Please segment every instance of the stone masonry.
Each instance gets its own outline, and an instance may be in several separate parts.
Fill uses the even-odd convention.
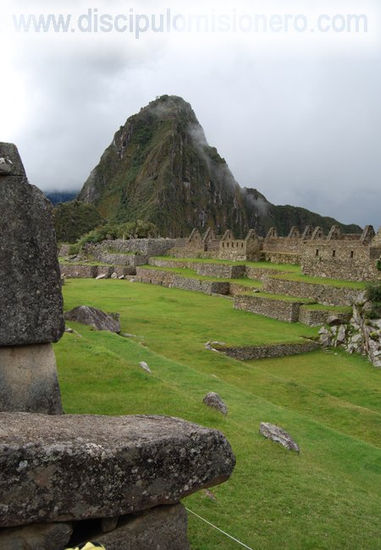
[[[0,411],[23,411],[55,414],[61,412],[61,401],[57,378],[55,359],[51,344],[60,338],[64,330],[60,274],[57,257],[56,243],[51,212],[51,204],[38,189],[28,183],[22,163],[16,147],[12,144],[0,143],[0,347]]]

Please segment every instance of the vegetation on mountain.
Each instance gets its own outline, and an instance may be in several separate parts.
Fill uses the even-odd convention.
[[[58,242],[74,243],[83,235],[98,226],[104,223],[104,220],[95,207],[91,204],[86,204],[76,200],[60,204],[55,207],[53,213],[55,229]]]

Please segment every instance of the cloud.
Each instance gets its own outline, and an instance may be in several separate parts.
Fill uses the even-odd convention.
[[[0,37],[2,50],[7,52],[3,65],[0,111],[3,134],[0,138],[18,142],[31,182],[44,189],[71,190],[80,188],[118,128],[132,114],[160,94],[180,95],[191,104],[210,144],[225,158],[236,180],[243,186],[257,188],[272,202],[299,205],[348,222],[380,224],[378,206],[381,202],[380,117],[381,53],[373,32],[362,39],[354,35],[324,37],[277,34],[258,36],[242,33],[147,33],[138,40],[126,34],[53,34],[25,35],[13,33]],[[147,12],[167,7],[185,12],[189,3],[168,1],[163,3],[141,1],[128,3],[128,8]],[[54,11],[87,11],[89,2],[54,2]],[[106,12],[126,12],[126,2],[94,2],[90,6]],[[271,2],[273,10],[284,8],[306,12],[309,2]],[[375,3],[364,1],[361,8],[372,15],[372,28],[379,29],[379,11],[375,12]],[[221,9],[222,3],[206,1],[192,4],[192,9],[201,12]],[[264,3],[242,2],[223,6],[225,11],[244,9],[263,8]],[[12,9],[37,10],[36,1],[12,2]],[[324,9],[343,9],[343,4],[332,0]],[[40,9],[52,10],[52,3],[40,2]],[[356,5],[350,2],[345,4],[350,11]]]

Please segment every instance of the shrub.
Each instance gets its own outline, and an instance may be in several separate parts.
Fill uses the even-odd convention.
[[[81,248],[86,244],[93,244],[101,242],[105,240],[123,239],[140,238],[155,237],[158,235],[158,231],[155,225],[150,222],[146,222],[141,220],[136,220],[138,221],[119,224],[113,224],[111,223],[98,227],[81,237],[78,242],[79,248]]]

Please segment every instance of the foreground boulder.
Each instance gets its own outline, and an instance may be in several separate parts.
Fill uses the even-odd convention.
[[[285,430],[271,423],[261,422],[260,427],[260,433],[265,437],[281,445],[287,449],[300,453],[300,450],[298,445]]]
[[[96,308],[84,305],[75,308],[65,313],[65,320],[78,322],[92,327],[97,330],[106,330],[117,333],[120,333],[120,322],[118,317],[115,313],[114,315],[108,314]]]
[[[60,274],[52,215],[52,206],[39,189],[29,184],[17,149],[13,144],[0,143],[0,321],[0,346],[11,346],[57,342],[64,330]]]
[[[235,459],[229,444],[220,432],[174,418],[154,416],[131,416],[117,417],[78,415],[53,416],[22,413],[0,413],[0,526],[6,527],[33,523],[76,520],[90,518],[113,517],[143,511],[159,505],[177,503],[181,498],[202,488],[218,484],[228,479],[235,465]]]

